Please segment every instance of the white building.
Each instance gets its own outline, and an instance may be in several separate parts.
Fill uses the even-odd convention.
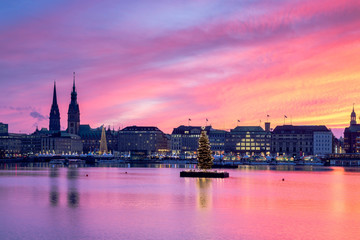
[[[314,132],[313,135],[314,143],[313,147],[314,155],[318,155],[331,154],[332,152],[332,132],[330,131],[322,131],[320,132]]]

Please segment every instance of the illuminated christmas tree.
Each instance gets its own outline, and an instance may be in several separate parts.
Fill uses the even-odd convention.
[[[198,165],[199,169],[205,169],[203,170],[211,169],[211,168],[213,164],[213,158],[208,137],[206,133],[205,128],[202,128],[202,131],[199,139],[198,156],[197,154],[198,161]]]
[[[107,145],[105,130],[105,129],[104,125],[102,128],[102,132],[101,137],[100,146],[99,153],[100,155],[105,154],[108,152]]]

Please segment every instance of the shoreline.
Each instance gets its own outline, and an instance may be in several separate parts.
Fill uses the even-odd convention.
[[[91,166],[100,165],[127,164],[146,165],[159,165],[164,164],[187,165],[195,165],[196,167],[197,161],[195,160],[180,160],[168,159],[164,160],[154,159],[130,160],[131,159],[101,158],[92,157],[84,158],[62,158],[58,157],[54,158],[50,157],[37,157],[35,158],[27,158],[5,159],[0,159],[0,164],[35,163],[64,164],[63,165],[67,166],[70,164],[87,165]],[[299,161],[278,161],[274,160],[272,161],[215,161],[212,168],[217,169],[235,169],[241,166],[310,166],[319,166],[330,167],[334,166],[351,167],[360,167],[360,160],[356,160],[356,163],[354,160],[344,161],[339,162],[339,160],[326,160],[319,162],[306,162],[298,160]]]

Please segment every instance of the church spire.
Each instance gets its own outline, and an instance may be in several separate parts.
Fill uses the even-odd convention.
[[[80,122],[80,115],[79,106],[77,102],[77,95],[75,83],[75,72],[73,72],[73,85],[71,95],[71,101],[69,105],[68,112],[68,130],[67,128],[68,133],[75,134],[79,134]]]
[[[354,125],[357,124],[356,118],[356,114],[354,110],[354,105],[356,104],[353,104],[353,110],[351,114],[351,118],[350,125]]]
[[[77,91],[76,90],[75,85],[75,72],[73,72],[73,92]]]
[[[56,81],[54,81],[53,97],[53,99],[52,105],[54,105],[52,106],[57,105],[57,101],[56,88]]]
[[[56,86],[56,82],[54,81],[53,99],[53,100],[50,112],[49,123],[49,130],[52,131],[60,131],[60,115],[59,108],[57,103]]]

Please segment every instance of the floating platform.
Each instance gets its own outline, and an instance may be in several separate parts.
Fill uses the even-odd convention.
[[[202,178],[227,178],[229,177],[229,173],[227,172],[211,172],[193,171],[181,171],[180,173],[180,177],[185,177]]]

